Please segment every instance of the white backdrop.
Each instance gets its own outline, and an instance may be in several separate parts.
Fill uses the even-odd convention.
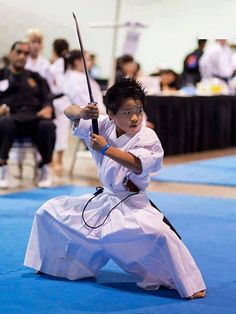
[[[148,28],[142,30],[136,56],[146,74],[152,72],[160,65],[166,65],[178,71],[182,70],[182,61],[185,55],[194,48],[197,38],[236,38],[236,30],[235,14],[236,10],[236,0],[121,0],[120,22],[137,21],[149,24]],[[49,58],[51,51],[51,44],[55,38],[67,38],[72,48],[78,48],[75,27],[71,12],[75,11],[80,26],[85,49],[97,54],[103,77],[109,76],[111,64],[112,42],[113,29],[99,29],[89,28],[89,23],[113,22],[115,17],[116,0],[69,0],[65,1],[51,0],[44,1],[20,0],[0,0],[0,56],[7,53],[11,44],[25,35],[27,29],[33,27],[39,28],[45,35],[45,44],[44,55]],[[117,48],[117,57],[121,54],[125,36],[125,30],[119,28]]]

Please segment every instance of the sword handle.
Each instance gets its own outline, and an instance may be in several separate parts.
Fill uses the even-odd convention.
[[[94,134],[99,135],[98,122],[98,120],[96,119],[92,119],[92,126],[93,132]],[[97,103],[93,101],[88,103],[92,105],[97,105]]]
[[[94,134],[99,135],[98,123],[97,119],[92,119],[92,124],[93,132]]]

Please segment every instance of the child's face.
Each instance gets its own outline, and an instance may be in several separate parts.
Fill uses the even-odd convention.
[[[29,41],[30,55],[33,57],[37,58],[41,51],[43,47],[42,40],[40,38],[36,37],[32,37]]]
[[[123,100],[121,107],[119,109],[116,114],[115,114],[110,111],[108,113],[110,118],[114,121],[116,126],[117,134],[119,136],[126,133],[132,136],[133,135],[137,133],[140,129],[142,124],[143,116],[143,106],[141,101],[139,100],[135,100],[131,98],[126,98],[128,99]]]

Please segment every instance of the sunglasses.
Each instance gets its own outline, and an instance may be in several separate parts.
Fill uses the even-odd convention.
[[[26,51],[18,49],[16,50],[15,50],[18,55],[23,54],[26,56],[29,54],[29,51]]]

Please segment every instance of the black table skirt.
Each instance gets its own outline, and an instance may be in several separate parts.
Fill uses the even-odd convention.
[[[165,96],[147,96],[147,104],[146,113],[149,121],[155,125],[155,130],[162,143],[166,155],[173,155],[231,147],[236,146],[236,96],[213,96],[209,97],[203,96],[187,97]]]

